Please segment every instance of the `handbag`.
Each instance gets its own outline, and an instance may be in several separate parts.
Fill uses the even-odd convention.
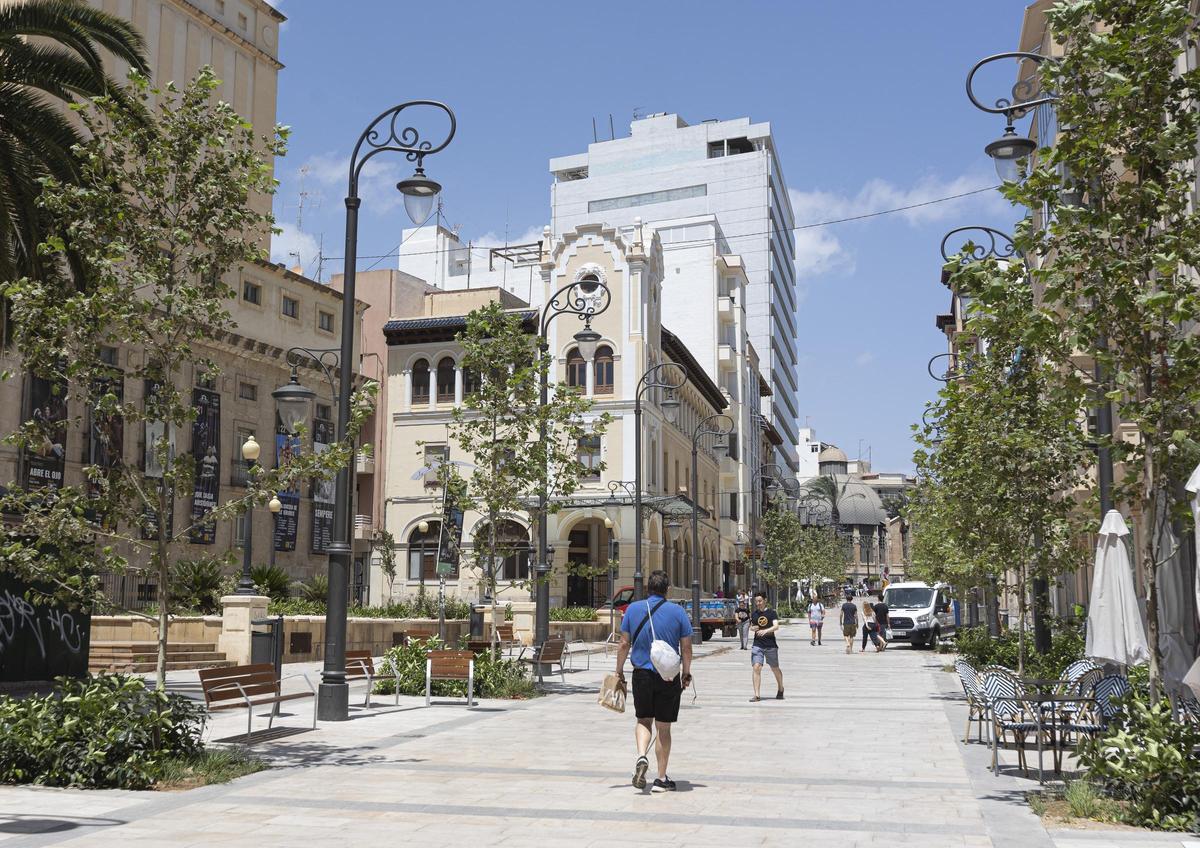
[[[618,713],[624,713],[627,692],[620,684],[620,678],[616,673],[605,675],[599,694],[598,703],[603,707]]]

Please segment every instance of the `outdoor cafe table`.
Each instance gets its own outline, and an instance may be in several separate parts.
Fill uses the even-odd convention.
[[[1043,694],[1046,690],[1055,688],[1063,682],[1061,680],[1023,679],[1021,683],[1039,692],[1029,699],[1037,704],[1038,708],[1035,712],[1033,718],[1038,727],[1037,735],[1039,784],[1044,783],[1043,751],[1043,731],[1049,730],[1052,748],[1055,755],[1055,774],[1060,773],[1061,753],[1058,747],[1060,737],[1058,732],[1059,706],[1064,704],[1081,703],[1094,703],[1095,698],[1070,695],[1052,694]],[[1047,727],[1047,717],[1050,721]]]

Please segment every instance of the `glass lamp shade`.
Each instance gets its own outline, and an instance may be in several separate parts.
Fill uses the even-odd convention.
[[[1007,182],[1016,182],[1020,176],[1019,161],[1030,157],[1036,149],[1035,141],[1017,135],[1014,129],[1010,126],[1006,130],[1002,137],[986,145],[985,153],[993,159],[996,171],[1001,180]]]
[[[682,527],[682,522],[678,517],[672,516],[666,520],[665,525],[666,530],[673,534],[678,533]]]
[[[741,559],[744,552],[746,542],[742,541],[735,541],[733,544],[734,549],[736,558]]]
[[[418,523],[417,528],[421,534],[425,534],[429,532],[430,525],[428,521],[423,520]]]
[[[271,500],[268,503],[268,508],[271,513],[276,514],[280,512],[282,508],[282,504],[280,500],[277,496],[273,496]]]
[[[722,459],[727,456],[729,448],[728,436],[723,434],[717,436],[712,445],[712,452],[717,459]]]
[[[315,392],[299,383],[295,369],[293,369],[290,381],[287,385],[278,388],[272,392],[283,427],[290,434],[295,434],[308,417],[310,402],[316,397]]]
[[[614,523],[612,519],[607,516],[604,520],[604,525],[606,529],[612,529]]]
[[[660,406],[667,422],[673,424],[677,422],[680,404],[679,400],[674,389],[669,389],[666,396],[661,403]]]
[[[589,326],[586,326],[574,335],[574,339],[577,345],[580,354],[586,362],[590,362],[594,360],[596,352],[601,336]]]
[[[242,446],[241,451],[244,460],[251,462],[256,462],[260,455],[261,449],[254,436],[250,435]]]
[[[546,547],[546,564],[547,568],[552,568],[554,559],[555,550],[552,545]]]
[[[403,195],[405,208],[412,222],[418,226],[425,224],[433,212],[434,204],[441,189],[440,184],[426,177],[423,167],[419,165],[411,178],[399,182],[396,187]]]
[[[609,498],[604,507],[606,515],[605,526],[611,528],[619,516],[620,505],[616,500],[614,495]]]

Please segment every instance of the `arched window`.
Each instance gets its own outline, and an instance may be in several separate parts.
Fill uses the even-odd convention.
[[[444,357],[437,365],[437,403],[451,403],[455,401],[456,366],[454,360],[450,357]]]
[[[581,354],[577,348],[573,348],[568,352],[566,367],[568,385],[582,390],[586,388],[587,378],[587,365]]]
[[[463,368],[464,398],[479,391],[481,382],[479,373],[475,369]]]
[[[523,580],[529,578],[529,565],[531,548],[527,531],[514,521],[505,520],[498,523],[496,533],[496,545],[497,555],[502,557],[502,562],[497,569],[495,577],[497,581],[508,581]],[[489,525],[481,524],[474,533],[474,547],[477,555],[481,555],[492,545]]]
[[[412,404],[428,403],[430,398],[430,371],[429,362],[424,359],[420,359],[413,365],[411,373],[412,389],[412,396],[411,400]]]
[[[422,534],[419,529],[414,529],[408,538],[408,555],[409,559],[408,574],[408,579],[423,581],[427,580],[434,581],[438,580],[436,566],[440,536],[440,522],[433,521],[428,523],[428,530]]]
[[[614,360],[612,348],[606,346],[602,346],[597,349],[594,362],[595,370],[594,394],[612,394],[614,383]]]

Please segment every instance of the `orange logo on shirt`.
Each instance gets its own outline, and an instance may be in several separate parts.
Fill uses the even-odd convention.
[[[757,625],[760,627],[764,627],[768,626],[768,620],[766,616],[762,616],[760,615],[757,621]]]

